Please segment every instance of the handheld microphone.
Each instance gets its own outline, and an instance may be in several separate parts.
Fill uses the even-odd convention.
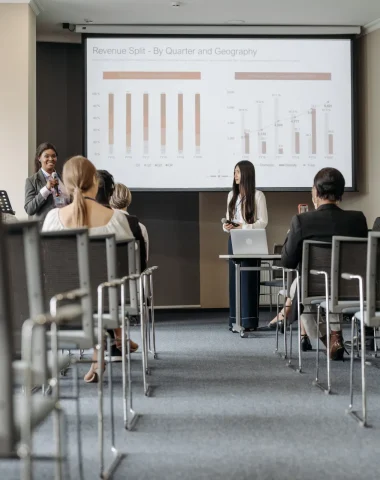
[[[59,186],[57,183],[54,187],[56,194],[56,196],[59,196]],[[53,172],[52,177],[54,180],[58,180],[58,176],[56,172]]]

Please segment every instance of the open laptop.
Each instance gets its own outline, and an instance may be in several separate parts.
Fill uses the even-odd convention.
[[[234,229],[230,230],[232,246],[233,254],[237,255],[241,254],[260,255],[266,255],[269,253],[268,250],[267,238],[265,229],[254,229],[250,230],[244,229]]]

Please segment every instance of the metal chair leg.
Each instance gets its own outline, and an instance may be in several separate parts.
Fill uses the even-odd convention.
[[[276,344],[275,353],[278,353],[279,339],[279,326],[278,328],[279,322],[279,292],[277,295],[277,307],[276,305],[277,310],[277,314],[276,331]]]
[[[269,296],[270,298],[269,303],[270,301],[270,313],[272,313],[272,288],[273,287],[269,286],[269,290],[270,292]]]
[[[131,431],[134,427],[138,418],[138,416],[133,409],[132,402],[133,394],[132,390],[131,367],[131,355],[129,338],[130,340],[130,324],[129,315],[125,315],[125,289],[126,287],[125,282],[121,285],[121,301],[122,309],[121,307],[122,329],[122,371],[123,393],[123,405],[124,427]],[[127,392],[127,378],[128,380],[128,395]],[[125,328],[127,324],[127,333],[126,335]],[[127,414],[129,409],[130,416]],[[129,407],[128,404],[128,396],[129,398]],[[128,338],[128,343],[126,339],[126,338]]]
[[[99,445],[100,467],[100,479],[108,479],[112,477],[113,473],[117,468],[125,455],[124,453],[120,453],[115,447],[114,421],[113,400],[112,368],[111,363],[111,343],[110,338],[107,334],[107,344],[109,359],[109,377],[110,395],[111,417],[111,439],[112,443],[111,450],[113,454],[113,460],[106,470],[104,467],[105,462],[104,455],[104,413],[103,390],[103,368],[104,362],[103,319],[103,290],[110,285],[105,283],[98,286],[98,343],[97,347],[98,351],[99,375],[98,390],[98,427]]]
[[[316,368],[315,379],[312,384],[321,388],[319,382],[319,361],[320,357],[319,356],[320,350],[319,346],[320,338],[320,305],[318,305],[317,308],[317,338],[316,359]]]
[[[152,345],[151,342],[150,331],[149,334],[149,343],[150,353],[153,355],[154,359],[157,359],[156,345],[156,341],[155,318],[154,303],[153,282],[153,275],[152,272],[149,276],[150,298],[149,296],[150,302],[151,326],[152,330],[151,329],[152,335]]]
[[[79,474],[79,479],[84,480],[83,465],[83,455],[81,438],[80,423],[80,392],[78,364],[75,360],[72,364],[73,365],[74,383],[74,397],[76,401],[76,413],[77,447],[78,454]]]
[[[352,368],[350,383],[350,403],[349,408],[346,413],[347,413],[359,423],[363,427],[371,427],[368,425],[367,410],[367,402],[366,379],[366,349],[365,340],[366,338],[365,331],[364,314],[362,314],[360,319],[361,325],[361,371],[362,393],[362,410],[361,415],[353,409],[353,355],[351,351],[351,370]]]
[[[142,352],[142,363],[143,373],[144,393],[146,396],[150,396],[151,390],[149,385],[147,382],[147,372],[148,368],[147,365],[146,342],[146,313],[144,293],[144,280],[145,276],[141,276],[139,281],[140,285],[140,290],[139,294],[140,300],[140,316],[141,330]]]
[[[353,348],[354,342],[354,333],[356,320],[355,322],[355,316],[353,316],[351,320],[351,346],[352,346],[350,354],[350,401],[348,409],[345,413],[349,413],[351,412],[353,408],[354,392],[353,384],[354,374],[354,346]]]

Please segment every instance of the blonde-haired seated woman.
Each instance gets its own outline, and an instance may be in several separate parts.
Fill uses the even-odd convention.
[[[115,186],[114,191],[110,200],[110,204],[113,209],[118,210],[122,212],[127,215],[129,215],[127,210],[130,205],[132,201],[132,195],[128,187],[121,183],[116,183]],[[144,240],[146,252],[146,262],[148,261],[149,251],[149,240],[148,233],[146,228],[143,224],[139,222],[139,224]]]
[[[88,227],[90,236],[113,233],[117,240],[122,240],[134,238],[126,218],[122,213],[105,207],[99,204],[95,199],[98,189],[98,181],[96,168],[88,159],[81,156],[76,156],[67,161],[63,169],[63,177],[64,183],[68,192],[73,199],[71,204],[62,208],[55,208],[48,213],[45,219],[43,226],[42,231],[58,231],[71,228]],[[84,378],[87,383],[98,382],[99,366],[97,362],[97,350],[94,350],[93,359],[94,360],[89,371]],[[121,341],[112,347],[113,351],[111,360],[117,359],[114,355],[115,349],[120,350]],[[139,345],[130,342],[133,347],[133,350],[137,349]],[[118,336],[119,330],[115,332],[116,341]],[[117,358],[118,361],[121,354],[119,350]]]

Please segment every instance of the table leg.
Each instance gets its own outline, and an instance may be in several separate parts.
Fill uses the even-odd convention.
[[[240,263],[235,263],[235,310],[236,322],[233,326],[233,330],[238,332],[242,332],[241,317],[241,270]]]

